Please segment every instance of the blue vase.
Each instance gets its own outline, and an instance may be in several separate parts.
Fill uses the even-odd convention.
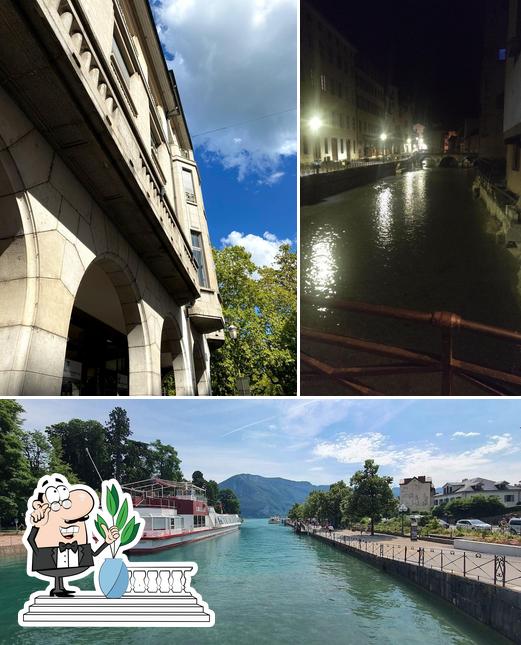
[[[103,563],[100,568],[98,576],[98,584],[101,591],[107,598],[114,599],[121,598],[127,589],[129,579],[127,566],[121,558],[107,558]]]

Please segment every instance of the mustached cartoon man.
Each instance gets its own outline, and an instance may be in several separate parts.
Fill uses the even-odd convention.
[[[104,528],[105,540],[94,551],[90,545],[87,522],[89,515],[97,503],[94,492],[84,486],[71,486],[62,475],[56,474],[42,478],[28,503],[27,526],[30,530],[26,537],[27,544],[32,551],[32,561],[28,569],[28,573],[37,577],[54,579],[54,586],[50,591],[51,596],[67,597],[75,593],[75,590],[64,588],[64,578],[79,577],[94,566],[94,558],[119,538],[119,532],[116,526]]]

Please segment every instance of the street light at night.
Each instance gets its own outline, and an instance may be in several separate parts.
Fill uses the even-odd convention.
[[[380,139],[382,142],[383,147],[382,148],[382,155],[385,156],[385,142],[387,139],[387,133],[381,133],[380,135]]]
[[[322,127],[322,119],[318,116],[313,116],[309,121],[309,126],[311,131],[315,133]]]

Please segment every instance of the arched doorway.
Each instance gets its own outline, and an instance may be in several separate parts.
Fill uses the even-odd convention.
[[[139,306],[140,300],[133,280],[114,257],[104,257],[93,262],[86,271],[76,294],[69,325],[62,388],[62,395],[93,395],[112,396],[133,394],[131,385],[132,373],[146,373],[148,360],[142,318]]]

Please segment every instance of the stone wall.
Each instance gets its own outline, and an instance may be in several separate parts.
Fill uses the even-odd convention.
[[[347,545],[330,540],[324,536],[313,534],[314,537],[354,556],[388,573],[399,576],[447,601],[465,613],[494,629],[515,643],[521,643],[521,593],[515,591],[425,567],[420,567],[412,564],[384,558],[361,551]]]
[[[360,186],[371,183],[386,176],[395,175],[397,163],[395,161],[383,164],[378,164],[319,174],[302,176],[300,180],[300,201],[302,206],[314,204],[329,196]]]

